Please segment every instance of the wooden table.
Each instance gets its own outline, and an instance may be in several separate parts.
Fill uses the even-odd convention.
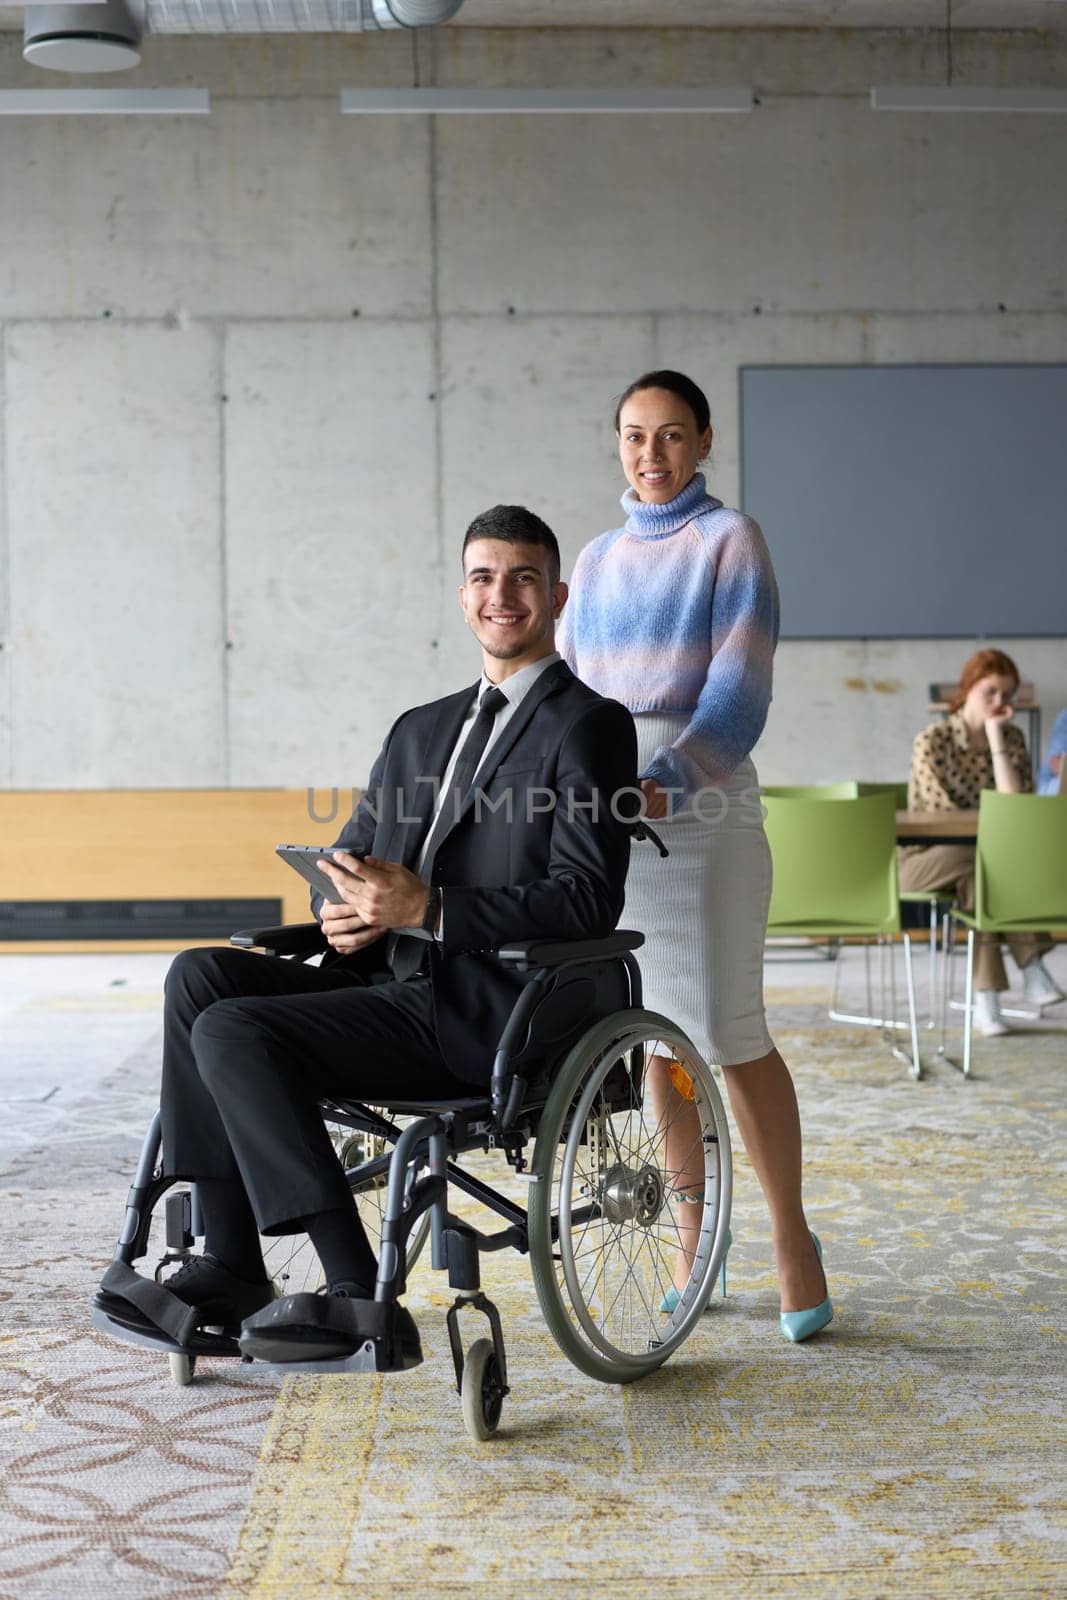
[[[899,843],[972,843],[977,837],[979,811],[975,809],[950,811],[917,811],[898,810],[896,814],[896,836]]]

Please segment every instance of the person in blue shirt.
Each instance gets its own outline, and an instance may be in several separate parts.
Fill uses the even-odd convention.
[[[1060,777],[1063,759],[1067,751],[1067,709],[1063,709],[1059,714],[1054,724],[1046,752],[1045,758],[1039,770],[1036,787],[1037,793],[1046,795],[1059,793]]]

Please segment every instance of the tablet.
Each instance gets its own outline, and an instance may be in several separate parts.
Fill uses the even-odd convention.
[[[342,897],[331,879],[317,867],[316,862],[323,858],[332,858],[337,852],[337,847],[303,846],[284,844],[276,847],[276,853],[307,881],[312,887],[331,903],[343,903]]]

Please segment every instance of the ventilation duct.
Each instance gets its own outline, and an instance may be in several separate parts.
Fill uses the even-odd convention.
[[[146,0],[146,32],[153,34],[197,34],[344,33],[417,28],[445,23],[458,12],[463,0]]]
[[[107,0],[89,5],[35,5],[25,8],[24,57],[29,63],[66,72],[107,72],[138,64],[142,34],[178,35],[340,33],[422,28],[448,22],[459,10],[464,0]]]

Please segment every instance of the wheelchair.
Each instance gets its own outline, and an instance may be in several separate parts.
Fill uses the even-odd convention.
[[[724,1107],[711,1071],[679,1027],[643,1008],[636,952],[644,936],[620,930],[601,940],[577,942],[526,941],[499,948],[492,956],[525,979],[494,1055],[489,1091],[446,1102],[396,1099],[379,1106],[349,1100],[321,1103],[343,1170],[379,1260],[372,1328],[351,1356],[271,1366],[288,1373],[392,1371],[405,1365],[391,1337],[389,1314],[428,1242],[432,1269],[444,1272],[455,1299],[445,1317],[465,1429],[477,1441],[494,1434],[510,1387],[500,1312],[481,1290],[480,1256],[508,1248],[528,1255],[541,1312],[560,1350],[583,1374],[606,1383],[629,1383],[654,1371],[691,1336],[709,1302],[726,1249],[732,1190],[730,1142]],[[162,1173],[159,1113],[148,1127],[113,1260],[129,1265],[148,1253],[154,1220],[162,1220],[165,1243],[154,1281],[187,1254],[202,1231],[194,1186],[179,1188]],[[96,1306],[93,1325],[111,1336],[166,1352],[175,1382],[190,1383],[201,1357],[250,1358],[222,1330],[198,1329],[186,1343],[123,1326]],[[281,1295],[315,1289],[321,1269],[306,1237],[265,1239],[266,1267]],[[317,923],[233,934],[232,945],[306,961],[327,947]],[[528,1186],[525,1207],[460,1164],[462,1156],[495,1151]],[[504,1223],[486,1232],[448,1209],[452,1189]],[[460,1317],[484,1316],[488,1334],[464,1346]],[[671,1295],[678,1252],[689,1265],[684,1290]]]

